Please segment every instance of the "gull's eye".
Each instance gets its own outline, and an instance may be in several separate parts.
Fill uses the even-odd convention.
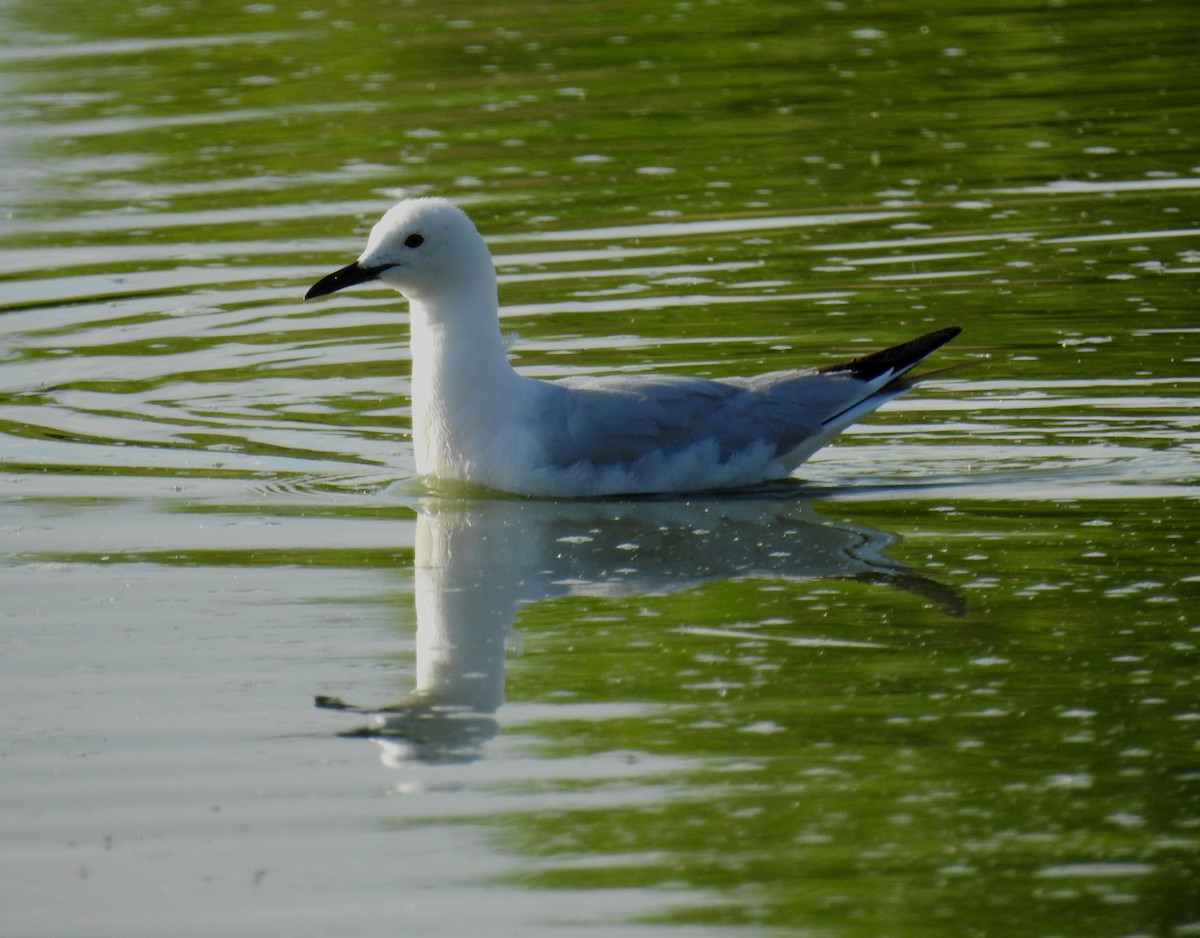
[[[419,248],[424,242],[424,237],[419,234],[411,234],[404,240],[404,245],[409,248]]]

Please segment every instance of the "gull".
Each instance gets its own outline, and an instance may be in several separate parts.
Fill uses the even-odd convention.
[[[683,493],[744,488],[783,478],[847,427],[916,383],[905,374],[930,353],[959,334],[960,327],[945,327],[891,348],[836,365],[716,379],[670,375],[603,375],[541,380],[519,374],[510,363],[499,323],[497,276],[489,248],[467,214],[442,198],[413,198],[394,205],[373,228],[359,259],[319,280],[306,294],[305,300],[376,280],[399,291],[410,304],[412,376],[412,428],[417,471],[433,488],[478,488],[529,496],[577,498],[658,493]]]

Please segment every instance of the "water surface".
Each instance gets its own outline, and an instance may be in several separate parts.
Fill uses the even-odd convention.
[[[1200,267],[1198,49],[1189,2],[1017,4],[989,14],[955,5],[739,3],[481,6],[168,2],[125,9],[17,1],[2,13],[0,136],[0,653],[0,882],[6,929],[24,935],[675,934],[1170,936],[1200,932],[1196,539],[1200,469],[1196,287]],[[364,288],[305,305],[306,286],[356,256],[369,225],[398,196],[451,195],[473,214],[496,254],[515,364],[537,376],[652,370],[719,375],[836,361],[953,322],[966,329],[936,360],[954,366],[850,431],[784,485],[737,497],[555,502],[437,496],[412,479],[406,307],[387,290]]]

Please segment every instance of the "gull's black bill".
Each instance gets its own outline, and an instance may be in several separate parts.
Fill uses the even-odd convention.
[[[324,277],[311,287],[305,295],[305,300],[327,295],[345,288],[377,279],[380,275],[389,265],[370,267],[364,267],[355,262]]]

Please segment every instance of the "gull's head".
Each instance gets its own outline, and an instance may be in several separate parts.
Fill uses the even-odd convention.
[[[389,210],[372,229],[365,248],[357,261],[323,278],[310,288],[304,299],[323,296],[354,285],[376,280],[387,284],[411,299],[432,298],[483,278],[494,287],[495,275],[491,258],[485,243],[468,216],[448,200],[437,198],[418,198],[402,201]]]

